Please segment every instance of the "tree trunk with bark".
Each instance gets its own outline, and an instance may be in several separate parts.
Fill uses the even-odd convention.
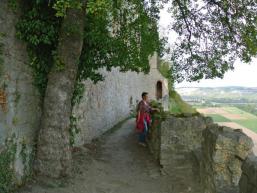
[[[41,126],[41,130],[39,131],[36,162],[35,169],[38,175],[41,175],[56,178],[69,175],[72,159],[69,139],[70,135],[69,136],[70,117],[72,109],[71,101],[74,90],[74,86],[76,82],[78,64],[81,53],[83,42],[84,18],[85,14],[84,10],[73,9],[69,9],[66,16],[64,18],[60,31],[59,42],[57,50],[55,65],[49,74],[48,79],[48,83],[44,100],[43,112]]]

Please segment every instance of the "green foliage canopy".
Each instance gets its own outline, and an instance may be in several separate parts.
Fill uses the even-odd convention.
[[[23,10],[23,14],[18,22],[16,27],[17,31],[17,35],[19,39],[24,40],[27,44],[27,48],[30,59],[30,66],[33,70],[34,76],[34,83],[43,97],[46,88],[47,82],[47,75],[53,65],[53,54],[57,47],[58,41],[58,31],[60,27],[61,22],[60,18],[56,17],[56,11],[52,7],[52,3],[51,5],[42,0],[33,1],[25,0],[21,5],[21,9]]]
[[[233,68],[233,65],[236,59],[240,59],[244,62],[250,62],[252,57],[257,55],[257,0],[192,0],[163,0],[162,2],[167,3],[170,7],[169,11],[173,19],[172,28],[179,36],[174,47],[171,49],[171,59],[176,70],[175,77],[178,81],[182,81],[184,79],[191,81],[195,81],[204,78],[213,78],[218,77],[222,78],[225,72]]]
[[[234,61],[238,58],[245,62],[250,62],[252,57],[257,56],[257,4],[256,0],[237,0],[233,1],[223,0],[188,0],[184,1],[178,0],[145,0],[147,1],[133,0],[129,1],[123,0],[88,0],[85,7],[82,0],[54,0],[50,1],[40,0],[33,1],[25,0],[23,4],[25,8],[22,18],[17,26],[19,37],[28,43],[29,52],[32,59],[31,65],[35,72],[36,84],[40,86],[43,94],[47,80],[46,76],[53,65],[54,61],[54,52],[58,43],[59,28],[63,17],[65,17],[67,9],[81,9],[86,8],[86,12],[85,19],[86,25],[84,33],[84,44],[79,65],[78,80],[89,78],[95,81],[102,80],[103,77],[96,71],[100,68],[105,67],[109,70],[113,67],[120,67],[121,71],[132,70],[138,72],[142,71],[146,73],[149,69],[148,62],[148,56],[156,50],[162,52],[162,42],[159,38],[158,33],[157,21],[159,17],[160,6],[166,5],[170,6],[169,12],[171,13],[172,29],[178,34],[178,38],[174,47],[171,48],[171,60],[173,64],[173,78],[178,81],[186,79],[190,81],[195,81],[204,78],[213,78],[218,77],[222,78],[225,72],[233,68]]]
[[[41,0],[33,1],[26,0],[23,3],[23,15],[17,25],[17,34],[19,38],[27,42],[31,61],[30,65],[34,69],[35,79],[35,83],[38,87],[43,95],[47,84],[47,75],[54,64],[57,45],[58,45],[59,31],[62,20],[66,15],[67,9],[81,9],[86,8],[84,38],[84,43],[79,64],[78,79],[80,81],[90,78],[96,82],[104,78],[98,72],[98,68],[106,67],[108,71],[113,67],[120,67],[121,71],[126,71],[130,70],[138,72],[142,71],[146,73],[149,69],[148,57],[155,51],[161,51],[161,42],[158,35],[157,22],[159,10],[154,8],[155,4],[150,2],[146,3],[139,0],[126,1],[120,0],[110,1],[112,0],[88,0],[87,5],[83,8],[83,1],[60,0],[50,1]],[[76,26],[70,26],[66,33],[75,31]]]
[[[102,67],[106,67],[108,71],[113,67],[120,67],[121,72],[130,70],[138,72],[142,71],[147,73],[149,70],[149,64],[148,57],[153,54],[154,51],[160,51],[160,44],[158,32],[156,12],[154,12],[150,9],[149,5],[145,5],[143,1],[139,0],[127,1],[118,0],[116,1],[104,1],[105,3],[98,4],[99,1],[90,1],[88,4],[88,13],[86,17],[86,24],[85,31],[84,46],[81,57],[81,61],[79,67],[80,78],[89,77],[94,80],[101,80],[101,76],[96,70]]]

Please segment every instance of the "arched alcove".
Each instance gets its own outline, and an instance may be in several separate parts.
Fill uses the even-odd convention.
[[[158,81],[156,85],[156,99],[158,100],[162,98],[163,96],[163,91],[162,82],[160,81]]]

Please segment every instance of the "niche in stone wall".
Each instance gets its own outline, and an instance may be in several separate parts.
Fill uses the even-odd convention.
[[[132,107],[133,105],[133,99],[132,95],[129,99],[129,106]]]
[[[162,99],[163,95],[163,89],[162,82],[160,81],[158,81],[156,85],[156,98],[157,100]]]

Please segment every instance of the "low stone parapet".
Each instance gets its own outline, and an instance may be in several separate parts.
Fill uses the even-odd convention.
[[[195,152],[201,149],[201,145],[203,140],[202,133],[207,127],[207,125],[212,124],[212,119],[201,116],[176,117],[172,116],[168,116],[163,122],[155,118],[150,132],[149,148],[150,146],[151,151],[155,157],[159,162],[162,168],[163,173],[172,177],[174,181],[174,191],[196,191],[194,186],[197,186],[197,190],[199,188],[199,184],[197,184],[199,181],[199,170],[197,166],[197,162],[195,158]]]
[[[204,140],[202,144],[202,158],[200,162],[200,172],[201,184],[203,187],[204,193],[239,193],[239,182],[242,172],[241,167],[243,162],[252,151],[253,143],[251,139],[239,130],[234,130],[227,127],[222,127],[214,124],[207,127],[207,129],[203,131],[203,136]]]
[[[193,151],[199,149],[203,140],[202,131],[205,130],[210,120],[204,117],[198,116],[194,116],[190,117],[186,117],[182,118],[176,117],[168,117],[162,124],[161,131],[160,150],[161,148],[160,157],[160,163],[163,167],[164,170],[175,172],[180,167],[176,167],[180,165],[186,166],[185,165],[188,161],[188,167],[190,167],[193,154],[192,155]]]
[[[214,124],[210,118],[199,115],[186,117],[176,117],[169,115],[164,121],[155,120],[150,130],[149,145],[151,151],[162,167],[162,171],[173,178],[175,182],[174,186],[185,187],[179,190],[186,192],[189,191],[197,193],[239,193],[239,183],[242,173],[242,169],[241,168],[244,163],[243,172],[245,176],[250,176],[241,179],[244,189],[252,183],[251,180],[256,180],[257,185],[256,175],[248,172],[247,168],[253,167],[253,161],[244,162],[252,152],[253,141],[240,130],[234,130],[230,128]],[[247,192],[240,192],[243,193],[257,193],[257,192]],[[252,178],[249,181],[245,179]],[[197,186],[199,187],[197,189],[193,188]]]

